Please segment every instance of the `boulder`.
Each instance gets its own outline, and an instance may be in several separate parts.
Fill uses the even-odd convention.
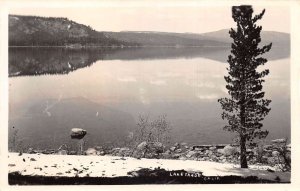
[[[213,146],[214,147],[210,147],[209,150],[213,151],[217,149],[217,147]]]
[[[130,148],[124,147],[119,149],[118,156],[127,157],[131,155],[131,150],[129,149]]]
[[[231,145],[226,145],[222,150],[224,151],[220,151],[226,156],[235,155],[233,154],[238,153],[238,149],[235,147],[229,146]],[[219,150],[218,151],[219,153]]]
[[[175,152],[177,153],[181,153],[182,151],[182,149],[176,149]]]
[[[221,156],[220,159],[221,160],[225,159],[226,157],[225,156]]]
[[[173,154],[172,157],[174,159],[178,159],[183,155],[179,154]]]
[[[133,154],[134,157],[137,158],[145,157],[148,158],[156,158],[160,155],[159,154],[163,153],[164,149],[164,145],[162,143],[158,142],[150,142],[143,141],[145,142],[140,143],[137,147]]]
[[[148,149],[148,143],[145,141],[144,141],[139,144],[138,145],[134,151],[132,155],[132,156],[136,158],[140,158],[145,157],[145,155]]]
[[[226,156],[232,155],[238,153],[239,151],[240,150],[236,147],[234,147],[232,146],[228,145],[224,147],[224,151]]]
[[[187,158],[190,158],[195,156],[196,154],[196,152],[194,151],[189,151],[186,155]]]
[[[204,154],[209,156],[213,155],[213,152],[210,150],[206,150]]]
[[[174,146],[174,147],[179,148],[180,146],[180,144],[179,143],[175,143]]]
[[[161,154],[161,158],[166,159],[171,159],[172,158],[171,153],[166,151],[167,152],[165,152]],[[169,150],[168,149],[168,151],[169,151]]]
[[[223,155],[225,154],[224,149],[217,149],[217,152]]]
[[[162,153],[164,149],[164,147],[162,143],[158,142],[154,142],[153,144],[150,144],[150,150],[154,149],[156,153]]]
[[[278,157],[280,153],[277,151],[273,151],[272,154],[273,157]]]
[[[98,155],[98,151],[94,148],[88,148],[85,152],[85,154],[89,156],[93,156]]]
[[[104,156],[106,153],[104,151],[100,151],[99,155],[100,154],[102,156]]]
[[[203,148],[195,147],[194,150],[197,151],[203,151],[204,149]]]
[[[71,138],[74,139],[82,139],[87,133],[87,131],[80,128],[72,128],[71,131]]]
[[[103,147],[101,146],[97,146],[94,148],[98,151],[102,151],[103,149]]]
[[[47,149],[40,152],[43,154],[52,154],[56,153],[56,151],[52,149]]]
[[[71,151],[70,150],[69,155],[76,155],[78,153],[75,151]]]
[[[187,150],[188,150],[192,149],[188,146],[185,146],[183,147]]]
[[[67,151],[65,150],[59,150],[57,154],[60,155],[67,155]]]
[[[110,154],[114,156],[118,155],[120,148],[113,148],[112,150],[111,148]]]
[[[148,145],[146,141],[143,141],[145,142],[141,142],[137,147],[137,150],[145,150]]]
[[[29,148],[27,152],[27,153],[32,154],[34,154],[38,152],[35,150],[32,149],[34,148]]]
[[[174,146],[169,149],[169,150],[173,152],[176,150],[176,147]]]
[[[140,151],[137,150],[133,151],[132,156],[133,157],[139,159],[143,157],[144,157],[144,153]]]
[[[210,158],[214,161],[218,161],[218,159],[215,155],[211,155]]]
[[[188,159],[184,156],[181,156],[177,159],[182,160],[186,160]]]

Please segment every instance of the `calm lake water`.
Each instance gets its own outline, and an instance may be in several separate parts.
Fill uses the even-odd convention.
[[[10,140],[15,129],[18,129],[18,139],[26,146],[37,148],[56,148],[60,145],[70,141],[70,128],[83,128],[87,130],[87,146],[100,145],[104,143],[119,143],[135,129],[139,114],[147,114],[153,119],[160,115],[165,114],[172,126],[171,137],[173,142],[184,142],[195,144],[231,143],[233,135],[221,129],[225,123],[221,118],[221,109],[217,99],[226,96],[225,82],[223,76],[227,74],[226,69],[227,65],[226,60],[230,49],[222,48],[141,48],[98,50],[70,50],[55,48],[10,48],[9,53],[9,128]],[[264,128],[270,131],[268,140],[276,138],[290,137],[290,66],[289,49],[282,47],[275,47],[272,52],[267,55],[269,61],[266,66],[270,69],[270,74],[266,79],[264,86],[266,97],[272,100],[271,111],[264,121]]]

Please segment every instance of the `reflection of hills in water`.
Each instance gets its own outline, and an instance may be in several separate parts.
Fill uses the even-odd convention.
[[[186,58],[195,58],[200,57],[222,62],[226,62],[228,54],[230,53],[230,47],[184,47],[180,48],[168,47],[148,47],[142,48],[114,48],[76,49],[52,48],[9,48],[9,76],[22,76],[31,75],[54,74],[66,74],[77,69],[89,66],[99,60],[130,60],[153,59],[163,59]],[[287,46],[274,46],[266,56],[269,60],[274,60],[286,58],[290,56],[290,48]]]

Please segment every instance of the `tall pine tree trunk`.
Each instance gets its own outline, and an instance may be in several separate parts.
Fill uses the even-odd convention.
[[[247,160],[246,149],[246,140],[245,136],[241,134],[240,137],[240,162],[241,168],[248,168]]]
[[[241,168],[248,168],[247,161],[246,144],[245,128],[245,105],[244,107],[245,99],[245,95],[243,92],[242,100],[241,100],[242,102],[240,114],[241,118],[241,124],[242,126],[240,136],[240,162]],[[244,75],[244,72],[243,73]]]

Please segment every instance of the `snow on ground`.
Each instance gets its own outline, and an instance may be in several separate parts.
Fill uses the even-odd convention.
[[[128,176],[126,172],[138,170],[142,168],[148,168],[153,169],[158,167],[163,168],[166,170],[173,170],[202,171],[204,176],[224,176],[228,175],[247,176],[257,176],[260,178],[271,180],[275,180],[278,175],[281,181],[290,181],[290,172],[270,172],[266,169],[273,169],[272,167],[264,166],[249,166],[249,169],[242,169],[238,167],[238,165],[205,161],[179,160],[153,159],[138,159],[127,157],[105,156],[86,156],[64,155],[25,154],[19,156],[18,153],[9,153],[9,172],[14,172],[18,171],[23,175],[61,176],[67,176],[72,177],[76,176],[83,177],[87,176],[94,177],[107,177]]]

